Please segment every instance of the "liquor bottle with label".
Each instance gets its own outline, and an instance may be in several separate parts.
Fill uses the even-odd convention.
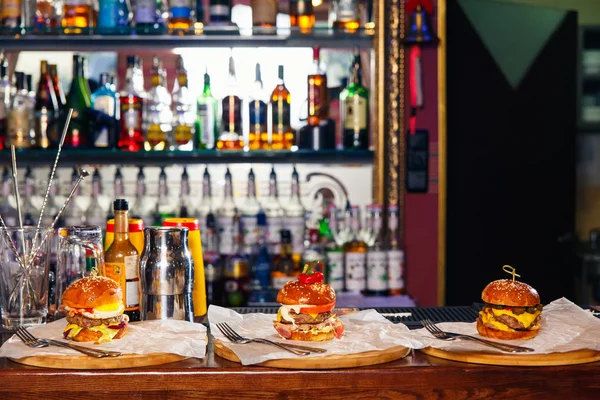
[[[98,5],[99,7],[97,20],[98,28],[98,32],[102,34],[129,34],[130,32],[129,26],[132,16],[128,0],[98,0]]]
[[[92,108],[97,112],[94,127],[94,133],[92,139],[92,146],[98,148],[111,148],[116,146],[118,127],[118,123],[120,111],[120,107],[118,94],[114,91],[110,82],[110,76],[106,73],[101,73],[99,81],[100,85],[96,91],[91,95]]]
[[[162,34],[165,30],[165,26],[162,17],[162,10],[157,0],[137,0],[135,4],[134,17],[135,28],[137,34]]]
[[[126,199],[116,199],[113,204],[115,218],[114,229],[114,240],[105,252],[105,275],[119,283],[123,292],[123,300],[125,308],[125,312],[129,317],[131,321],[140,321],[140,313],[139,294],[140,290],[139,281],[139,254],[135,247],[131,242],[129,238],[128,213],[129,205]]]
[[[291,127],[291,110],[290,112],[291,96],[289,91],[286,87],[284,81],[284,69],[283,65],[279,65],[278,72],[278,82],[271,95],[272,123],[272,134],[269,148],[275,150],[290,150],[294,143],[294,134]]]
[[[202,94],[197,98],[197,120],[196,124],[197,146],[201,149],[212,149],[215,147],[215,143],[218,133],[218,100],[212,95],[210,83],[210,77],[207,69],[204,74],[204,86]]]
[[[78,199],[80,191],[78,188],[74,193],[71,202],[67,206],[63,214],[65,226],[78,226],[84,224],[85,220],[85,212],[79,203]],[[71,183],[73,186],[79,176],[79,172],[77,168],[74,167],[72,171],[71,178]]]
[[[354,61],[351,68],[351,79],[348,85],[340,95],[340,112],[343,130],[343,145],[345,149],[351,149],[368,150],[369,146],[369,92],[367,88],[362,85],[360,59],[360,55],[356,49],[355,52]]]
[[[192,11],[192,0],[170,0],[170,16],[168,26],[170,34],[181,35],[192,34],[193,30],[189,29],[193,26]]]
[[[250,3],[252,10],[252,22],[255,34],[274,34],[276,31],[276,22],[278,7],[278,0],[251,0]]]
[[[267,219],[268,228],[267,231],[266,239],[269,246],[269,250],[270,254],[279,254],[279,248],[280,232],[283,227],[283,223],[284,211],[279,202],[278,195],[277,177],[274,168],[272,168],[269,178],[269,191],[267,199],[263,202],[263,206]]]
[[[194,214],[191,208],[190,195],[190,190],[189,177],[186,166],[183,170],[181,178],[180,187],[180,193],[179,216],[181,218],[187,218]]]
[[[229,80],[227,94],[222,100],[222,110],[221,133],[217,141],[217,149],[222,150],[239,150],[243,149],[244,145],[242,130],[242,113],[241,115],[242,106],[241,91],[237,81],[233,56],[229,57]]]
[[[288,203],[286,205],[284,211],[285,212],[284,225],[291,232],[292,242],[292,252],[295,260],[299,262],[304,252],[305,227],[306,217],[305,215],[306,211],[301,200],[300,191],[299,176],[295,166],[294,165],[291,180],[291,196]]]
[[[271,256],[268,251],[268,248],[265,237],[266,231],[266,216],[262,209],[256,217],[257,234],[258,240],[256,246],[256,254],[252,259],[251,267],[252,285],[252,290],[249,301],[249,305],[271,302],[275,300],[270,289],[271,283]]]
[[[124,185],[122,172],[120,167],[117,167],[114,177],[113,184],[113,201],[124,196]],[[112,207],[108,207],[106,220],[114,219],[114,216]],[[138,205],[134,203],[135,207]]]
[[[215,25],[227,25],[231,24],[231,20],[232,0],[210,0],[210,11],[209,18],[210,24]]]
[[[320,122],[326,120],[329,116],[329,103],[327,81],[326,73],[320,62],[320,49],[317,47],[313,47],[313,64],[311,73],[308,76],[308,118],[307,123],[311,126],[318,126]]]
[[[224,305],[227,307],[239,307],[246,306],[249,295],[250,287],[249,267],[247,259],[241,253],[241,233],[240,229],[239,218],[236,213],[232,220],[232,240],[232,248],[230,253],[226,254],[223,258],[224,269],[223,273],[224,277],[223,283],[224,291]]]
[[[5,57],[1,57],[0,62],[0,150],[4,149],[7,139],[7,118],[11,102],[11,82],[8,76],[8,62]]]
[[[145,97],[143,79],[143,75],[140,58],[134,56],[127,56],[127,61],[128,65],[125,78],[125,84],[120,96],[121,117],[120,132],[118,143],[119,149],[127,151],[138,151],[142,149],[144,144],[144,137],[142,129],[143,121],[144,99]]]
[[[12,185],[11,176],[8,168],[6,166],[3,171],[2,178],[2,182],[0,202],[0,214],[2,216],[7,227],[17,227],[17,210],[10,204],[15,202],[14,198],[12,194]]]
[[[288,282],[295,279],[300,272],[299,269],[299,263],[294,262],[292,255],[291,240],[291,235],[290,231],[286,229],[282,229],[280,232],[280,248],[279,255],[274,258],[272,274],[271,273],[272,281],[272,285],[274,289],[279,290]]]
[[[215,215],[211,213],[205,219],[205,231],[201,232],[205,239],[202,239],[203,249],[203,256],[205,276],[207,303],[210,304],[221,305],[223,296],[222,291],[222,285],[221,278],[222,274],[219,254],[217,226]]]
[[[62,25],[64,34],[77,34],[88,33],[89,29],[95,27],[95,23],[94,12],[95,14],[94,6],[91,0],[65,0],[63,6]]]
[[[69,126],[64,145],[67,147],[80,148],[86,146],[90,130],[90,122],[88,116],[87,111],[91,106],[91,98],[89,86],[86,77],[86,61],[85,57],[78,55],[73,55],[73,68],[74,74],[70,89],[66,99],[65,109],[69,110],[71,107],[74,111]]]
[[[147,190],[145,180],[145,175],[142,167],[140,165],[136,180],[136,190],[134,206],[135,213],[132,217],[142,219],[144,222],[144,226],[149,227],[154,225],[154,204],[152,204],[149,196],[146,196]]]
[[[246,255],[255,255],[257,250],[256,246],[258,242],[257,220],[257,216],[261,209],[261,207],[256,196],[256,189],[255,176],[252,167],[248,175],[247,197],[242,207],[241,220],[241,224],[243,235],[243,248],[242,253]]]
[[[355,32],[360,26],[360,10],[361,4],[360,0],[332,0],[330,4],[329,19],[330,25],[335,28],[349,32]]]
[[[211,178],[207,167],[206,167],[203,175],[202,194],[202,198],[198,207],[197,214],[200,221],[201,238],[204,248],[204,243],[206,242],[206,238],[205,234],[207,227],[207,218],[209,214],[213,212],[213,204],[211,182]]]
[[[88,207],[85,212],[85,221],[86,225],[98,226],[102,229],[105,229],[106,221],[106,215],[104,210],[99,201],[99,198],[102,192],[101,181],[101,176],[99,170],[96,168],[93,174],[92,179],[92,187],[90,197],[90,202]]]
[[[30,110],[28,94],[25,84],[25,77],[23,72],[15,72],[16,82],[16,91],[14,96],[12,96],[11,104],[8,112],[7,125],[7,139],[8,145],[13,145],[17,148],[31,148],[33,141],[30,130],[30,118],[29,114]]]
[[[40,78],[34,106],[34,118],[35,146],[39,148],[46,148],[50,147],[50,138],[56,138],[56,126],[55,121],[58,111],[58,103],[56,97],[52,80],[48,70],[48,65],[46,60],[40,61]]]
[[[174,84],[173,95],[173,132],[176,149],[181,150],[194,150],[194,124],[196,116],[194,112],[192,95],[188,87],[188,76],[184,64],[183,58],[178,56],[176,64],[176,72],[177,76]]]
[[[369,244],[367,255],[367,266],[366,287],[368,295],[379,296],[383,296],[388,294],[388,255],[385,246],[385,232],[382,228],[381,205],[373,205],[373,211],[374,215],[371,222],[373,227],[373,233],[375,237],[372,244]]]
[[[404,277],[405,265],[405,258],[404,247],[399,234],[399,221],[398,206],[392,203],[388,208],[388,249],[387,253],[388,259],[388,277],[389,295],[397,295],[406,293]]]
[[[171,130],[172,114],[170,107],[171,103],[171,97],[165,85],[164,79],[165,73],[161,62],[157,56],[154,56],[152,62],[151,77],[152,83],[152,87],[148,93],[146,104],[146,139],[144,145],[144,149],[148,151],[153,150],[161,151],[167,150],[170,146],[169,134]]]
[[[62,84],[58,75],[57,68],[57,64],[49,64],[49,72],[51,76],[54,87],[55,94],[57,99],[59,110],[65,106],[66,102],[66,98],[65,93],[63,89]]]
[[[344,256],[343,247],[335,240],[337,229],[337,211],[334,205],[329,207],[328,214],[328,218],[323,218],[323,225],[320,231],[323,242],[322,246],[325,252],[326,260],[326,281],[334,290],[339,291],[344,290]]]
[[[290,26],[299,28],[301,33],[309,33],[314,26],[315,22],[315,16],[311,0],[289,0]]]
[[[22,14],[22,0],[2,0],[0,10],[0,24],[3,29],[9,31],[13,29],[17,30],[20,28],[23,21]]]
[[[161,167],[158,183],[158,196],[156,205],[155,209],[154,222],[153,226],[161,226],[164,219],[169,218],[174,218],[176,215],[176,207],[172,203],[169,198],[169,193],[167,181],[167,177],[165,167]]]
[[[250,150],[257,150],[263,147],[263,143],[267,143],[264,147],[268,147],[269,137],[267,123],[268,108],[266,101],[266,96],[264,92],[264,87],[261,76],[260,64],[256,62],[255,71],[255,78],[254,87],[251,94],[248,105],[249,111],[249,127],[248,146]]]
[[[228,167],[225,174],[224,195],[220,208],[217,211],[217,224],[219,232],[219,253],[222,254],[229,255],[234,254],[234,219],[239,220],[237,209],[233,199],[233,191],[232,176]]]
[[[360,211],[358,206],[352,206],[351,211],[352,218],[351,222],[352,238],[344,245],[345,257],[345,288],[347,292],[360,293],[364,291],[366,286],[366,258],[368,247],[366,243],[360,238]]]

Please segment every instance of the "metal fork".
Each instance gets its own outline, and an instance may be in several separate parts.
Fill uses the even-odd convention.
[[[436,338],[442,340],[453,340],[457,338],[467,339],[481,343],[506,352],[530,352],[535,350],[527,347],[518,346],[486,340],[473,336],[443,331],[427,318],[420,321],[425,328]]]
[[[226,323],[217,323],[216,326],[223,334],[228,339],[232,342],[242,344],[253,342],[272,345],[297,355],[307,355],[311,352],[318,352],[323,353],[327,350],[303,346],[283,344],[263,338],[251,338],[243,337],[236,332]]]
[[[121,353],[97,349],[93,349],[51,339],[41,339],[34,337],[28,330],[21,326],[16,332],[17,335],[25,345],[35,348],[48,347],[49,345],[53,345],[72,349],[92,357],[101,358],[109,356],[116,357],[121,355]]]

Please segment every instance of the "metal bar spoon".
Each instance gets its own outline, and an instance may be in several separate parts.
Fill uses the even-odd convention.
[[[26,248],[25,237],[23,229],[23,223],[21,206],[19,190],[18,186],[17,169],[16,158],[16,154],[14,145],[11,145],[12,176],[13,183],[16,203],[18,223],[20,229],[21,237],[22,253],[25,263],[27,263]]]

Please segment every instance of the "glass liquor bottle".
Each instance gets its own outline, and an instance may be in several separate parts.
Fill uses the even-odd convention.
[[[271,256],[268,251],[268,248],[265,237],[266,231],[266,215],[261,210],[257,216],[256,224],[258,240],[256,246],[256,255],[253,259],[251,266],[252,284],[252,292],[250,298],[250,303],[264,303],[274,301],[270,288],[271,284]]]
[[[211,178],[207,167],[206,167],[203,175],[202,194],[202,198],[198,207],[197,213],[200,221],[201,238],[204,246],[206,239],[205,233],[207,228],[207,218],[209,214],[213,212],[213,204],[211,182]]]
[[[64,211],[63,216],[65,226],[78,226],[84,223],[85,216],[85,212],[79,204],[78,198],[80,193],[80,189],[77,189],[74,193],[71,201]],[[79,175],[78,169],[74,167],[72,171],[71,178],[71,184],[74,185],[75,181],[78,179]]]
[[[348,85],[340,94],[340,109],[341,121],[343,129],[343,145],[345,149],[351,149],[368,150],[369,146],[369,93],[367,88],[362,85],[360,59],[360,55],[356,49],[355,52],[354,61],[351,68],[351,79]]]
[[[135,212],[134,217],[142,219],[146,228],[154,225],[154,212],[155,208],[147,194],[147,190],[145,180],[145,175],[142,167],[140,165],[136,180],[136,190],[134,208]]]
[[[137,34],[160,34],[164,32],[165,28],[162,16],[162,9],[160,6],[159,1],[155,0],[137,0],[135,4],[134,17],[135,29]]]
[[[52,79],[48,71],[48,64],[46,60],[40,61],[40,77],[35,101],[34,112],[34,120],[35,146],[41,148],[46,148],[50,147],[50,138],[56,138],[56,130],[55,119],[58,109],[58,104],[54,90]]]
[[[262,142],[268,143],[269,137],[268,139],[267,116],[268,108],[265,102],[266,97],[264,91],[264,86],[261,77],[261,73],[260,64],[256,62],[254,87],[249,100],[249,127],[248,146],[250,150],[257,150],[263,147]]]
[[[144,102],[145,95],[144,91],[143,74],[139,58],[135,56],[127,56],[127,62],[128,64],[125,79],[125,84],[120,96],[121,118],[121,124],[118,145],[119,149],[127,151],[138,151],[143,148],[144,136],[142,131]]]
[[[210,77],[207,70],[204,74],[204,85],[202,94],[197,98],[197,114],[196,131],[198,148],[203,149],[214,149],[218,131],[218,102],[211,92]]]
[[[178,56],[176,64],[176,72],[177,76],[174,84],[173,95],[173,129],[175,145],[178,150],[194,150],[194,125],[195,115],[193,112],[193,100],[188,85],[188,75],[184,65],[183,57]]]
[[[57,64],[49,64],[49,72],[51,76],[54,87],[55,94],[56,96],[59,109],[63,108],[66,103],[66,98],[65,93],[63,89],[62,84],[58,75],[57,68]]]
[[[35,189],[35,182],[31,168],[27,167],[25,176],[24,189],[24,194],[21,209],[22,207],[23,226],[34,226],[37,224],[37,220],[39,216],[39,211],[33,204],[32,200],[34,195]]]
[[[295,166],[294,165],[291,180],[291,196],[284,210],[285,216],[283,225],[289,230],[290,230],[292,242],[292,252],[295,260],[299,262],[304,252],[305,227],[306,219],[306,211],[301,200],[300,191],[299,176]]]
[[[16,82],[16,92],[12,97],[7,119],[7,141],[8,145],[13,145],[17,148],[30,148],[32,145],[32,141],[30,129],[29,104],[28,92],[25,86],[25,75],[21,72],[15,72]]]
[[[64,0],[62,22],[63,32],[66,34],[77,34],[88,33],[89,28],[93,28],[95,24],[94,14],[95,12],[93,4],[91,0]]]
[[[252,22],[254,30],[253,29],[254,34],[274,34],[276,31],[276,20],[278,8],[278,0],[251,0],[250,3],[252,11]]]
[[[4,149],[7,139],[7,118],[10,107],[11,99],[11,91],[12,87],[11,82],[8,76],[8,62],[6,58],[2,56],[0,59],[0,150]]]
[[[129,239],[128,213],[129,207],[127,200],[123,199],[116,199],[113,204],[115,217],[114,228],[115,239],[105,252],[105,275],[113,279],[119,283],[123,292],[123,301],[125,308],[125,312],[129,317],[131,321],[140,321],[139,286],[139,253]]]
[[[302,257],[302,263],[312,263],[316,261],[320,261],[324,265],[326,265],[327,258],[323,247],[321,238],[320,238],[318,229],[313,228],[309,230],[309,241],[308,245],[304,251]],[[326,271],[320,271],[324,273]]]
[[[309,33],[314,26],[315,22],[315,16],[311,0],[290,0],[289,5],[290,25],[293,27],[299,28],[301,33]]]
[[[221,206],[217,211],[217,224],[219,232],[219,253],[222,254],[229,255],[234,254],[234,219],[239,222],[238,212],[233,199],[233,194],[232,177],[229,168],[227,168],[225,176],[224,193],[224,197],[222,201]]]
[[[3,30],[10,30],[12,29],[17,30],[21,27],[23,20],[22,11],[23,9],[22,4],[22,0],[3,0],[0,5],[0,24]]]
[[[261,208],[256,196],[256,190],[255,175],[251,167],[248,177],[247,196],[242,208],[241,219],[241,224],[243,235],[243,248],[242,253],[246,255],[256,254],[257,249],[256,246],[258,242],[257,220],[257,216],[261,209]]]
[[[176,216],[176,211],[174,206],[171,202],[169,198],[169,193],[165,168],[161,167],[158,184],[158,196],[156,205],[155,210],[154,222],[154,226],[160,226],[165,218],[172,218]]]
[[[349,32],[355,32],[360,26],[360,0],[332,0],[330,4],[329,19],[330,25],[335,28]]]
[[[130,34],[129,26],[132,16],[129,0],[98,0],[98,19],[97,17],[98,31],[101,34]]]
[[[345,288],[347,292],[360,293],[364,291],[366,286],[365,277],[366,279],[366,258],[368,247],[366,243],[360,238],[360,211],[358,206],[351,206],[351,222],[352,238],[344,245],[345,259]]]
[[[168,25],[170,34],[181,35],[190,34],[194,33],[191,29],[193,25],[192,12],[192,0],[170,0],[170,16]]]
[[[106,221],[106,215],[99,201],[99,198],[102,192],[101,183],[101,176],[99,170],[96,168],[93,174],[92,179],[92,187],[90,197],[90,202],[88,207],[85,212],[85,221],[86,225],[98,226],[102,229],[105,229]]]
[[[115,173],[113,183],[113,201],[124,196],[124,185],[122,172],[120,167],[117,167]],[[107,216],[106,220],[114,219],[114,215],[112,207],[109,207]],[[138,206],[135,202],[133,206]]]
[[[189,175],[185,166],[181,177],[179,213],[179,218],[186,218],[191,217],[193,213],[191,209],[190,198],[190,192]]]
[[[388,260],[388,279],[389,295],[397,295],[406,293],[404,277],[405,265],[405,255],[403,243],[400,239],[399,228],[399,221],[398,206],[393,204],[388,206],[388,248],[387,252]]]
[[[373,217],[371,221],[373,234],[374,238],[371,244],[370,242],[367,254],[367,260],[366,287],[368,295],[383,296],[388,294],[388,261],[387,252],[385,246],[385,232],[382,228],[381,205],[372,205]]]
[[[8,168],[6,166],[3,171],[2,178],[2,183],[0,201],[0,213],[1,214],[7,227],[17,227],[17,211],[12,205],[15,201],[12,195],[12,185],[11,176]]]
[[[318,126],[320,122],[326,120],[329,116],[329,102],[328,95],[327,78],[325,70],[322,68],[320,60],[320,49],[317,47],[313,47],[313,64],[311,73],[308,76],[308,117],[307,124],[313,126]]]
[[[263,208],[267,217],[267,222],[268,226],[266,238],[269,248],[270,254],[279,254],[279,248],[280,232],[283,227],[283,222],[284,212],[280,204],[278,197],[277,177],[274,168],[272,168],[269,178],[269,191],[267,199],[263,203]]]
[[[73,68],[74,74],[70,89],[66,99],[65,109],[69,111],[70,107],[74,109],[65,141],[65,146],[77,148],[86,146],[89,135],[90,122],[88,118],[87,110],[91,107],[91,100],[90,91],[86,77],[86,60],[84,56],[73,55]]]
[[[223,272],[224,277],[223,281],[224,295],[225,299],[224,304],[227,307],[239,307],[246,306],[249,295],[250,285],[248,260],[241,253],[240,249],[242,240],[239,223],[239,218],[237,214],[233,217],[232,224],[232,248],[230,253],[224,255],[223,260],[224,267]]]
[[[229,57],[229,81],[227,94],[222,100],[222,110],[221,133],[217,141],[217,149],[222,150],[239,150],[243,149],[244,145],[242,130],[242,114],[241,116],[242,102],[240,92],[236,76],[233,56]]]
[[[288,282],[295,279],[299,273],[299,264],[294,261],[292,256],[291,235],[290,231],[283,228],[280,232],[280,244],[281,242],[280,250],[277,257],[274,258],[272,275],[272,285],[274,289],[279,290]]]
[[[202,240],[203,248],[203,256],[205,276],[207,303],[209,304],[222,305],[222,282],[221,284],[222,268],[220,261],[218,243],[217,222],[214,214],[210,213],[205,219],[205,229],[202,233],[204,237]]]
[[[32,76],[31,74],[25,74],[25,84],[27,89],[28,109],[29,123],[30,131],[30,135],[29,135],[32,139],[32,146],[35,147],[37,143],[35,133],[35,113],[36,97],[36,93],[33,87]]]
[[[152,87],[148,93],[146,104],[146,139],[144,145],[144,150],[159,150],[157,151],[167,150],[170,146],[169,134],[171,130],[172,115],[170,107],[171,103],[171,97],[165,85],[164,77],[166,76],[161,62],[157,56],[154,56],[152,62],[151,78],[152,80]]]
[[[58,8],[59,6],[58,2],[56,2],[49,0],[36,0],[35,11],[33,24],[34,32],[37,33],[57,33],[56,30],[60,24]]]
[[[215,25],[227,25],[231,24],[231,20],[232,0],[210,0],[210,7],[209,18],[210,24]]]
[[[337,225],[337,211],[334,205],[329,207],[328,214],[328,218],[323,219],[323,225],[320,231],[323,243],[323,248],[325,252],[326,260],[326,281],[334,290],[339,291],[344,290],[344,254],[343,247],[336,241]]]
[[[120,111],[120,107],[118,94],[114,91],[110,82],[109,74],[101,72],[99,81],[100,85],[96,91],[91,96],[92,108],[99,113],[96,117],[92,142],[93,147],[98,148],[111,148],[116,144],[118,128],[118,123]]]
[[[278,81],[276,86],[271,95],[272,123],[272,131],[271,140],[267,148],[274,150],[290,150],[294,142],[294,134],[291,127],[291,110],[290,112],[291,96],[289,91],[286,87],[284,81],[284,69],[283,65],[279,65],[278,72]]]

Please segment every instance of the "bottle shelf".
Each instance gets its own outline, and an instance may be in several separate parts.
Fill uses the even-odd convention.
[[[287,151],[221,151],[207,150],[150,152],[146,151],[134,152],[127,152],[116,150],[92,149],[64,149],[61,153],[59,167],[70,167],[74,165],[150,165],[197,164],[252,163],[283,164],[297,163],[320,164],[342,164],[367,165],[373,163],[373,151],[363,150],[345,150],[315,151],[309,150]],[[18,165],[25,166],[51,165],[56,155],[56,149],[42,150],[17,150]],[[10,165],[10,151],[0,151],[0,165]]]
[[[146,49],[150,50],[161,49],[205,47],[312,47],[316,46],[324,48],[351,48],[356,46],[363,49],[373,48],[374,36],[372,32],[364,29],[353,32],[336,31],[329,29],[314,29],[309,33],[302,33],[291,29],[281,30],[276,34],[264,34],[240,35],[238,30],[230,30],[221,28],[210,31],[207,27],[201,35],[185,35],[181,36],[164,34],[156,35],[138,35],[134,33],[121,35],[102,35],[94,33],[74,35],[65,35],[60,33],[40,35],[35,33],[0,35],[0,48],[6,50],[33,51],[31,50],[60,51],[76,50],[85,51],[100,51],[137,50]]]

